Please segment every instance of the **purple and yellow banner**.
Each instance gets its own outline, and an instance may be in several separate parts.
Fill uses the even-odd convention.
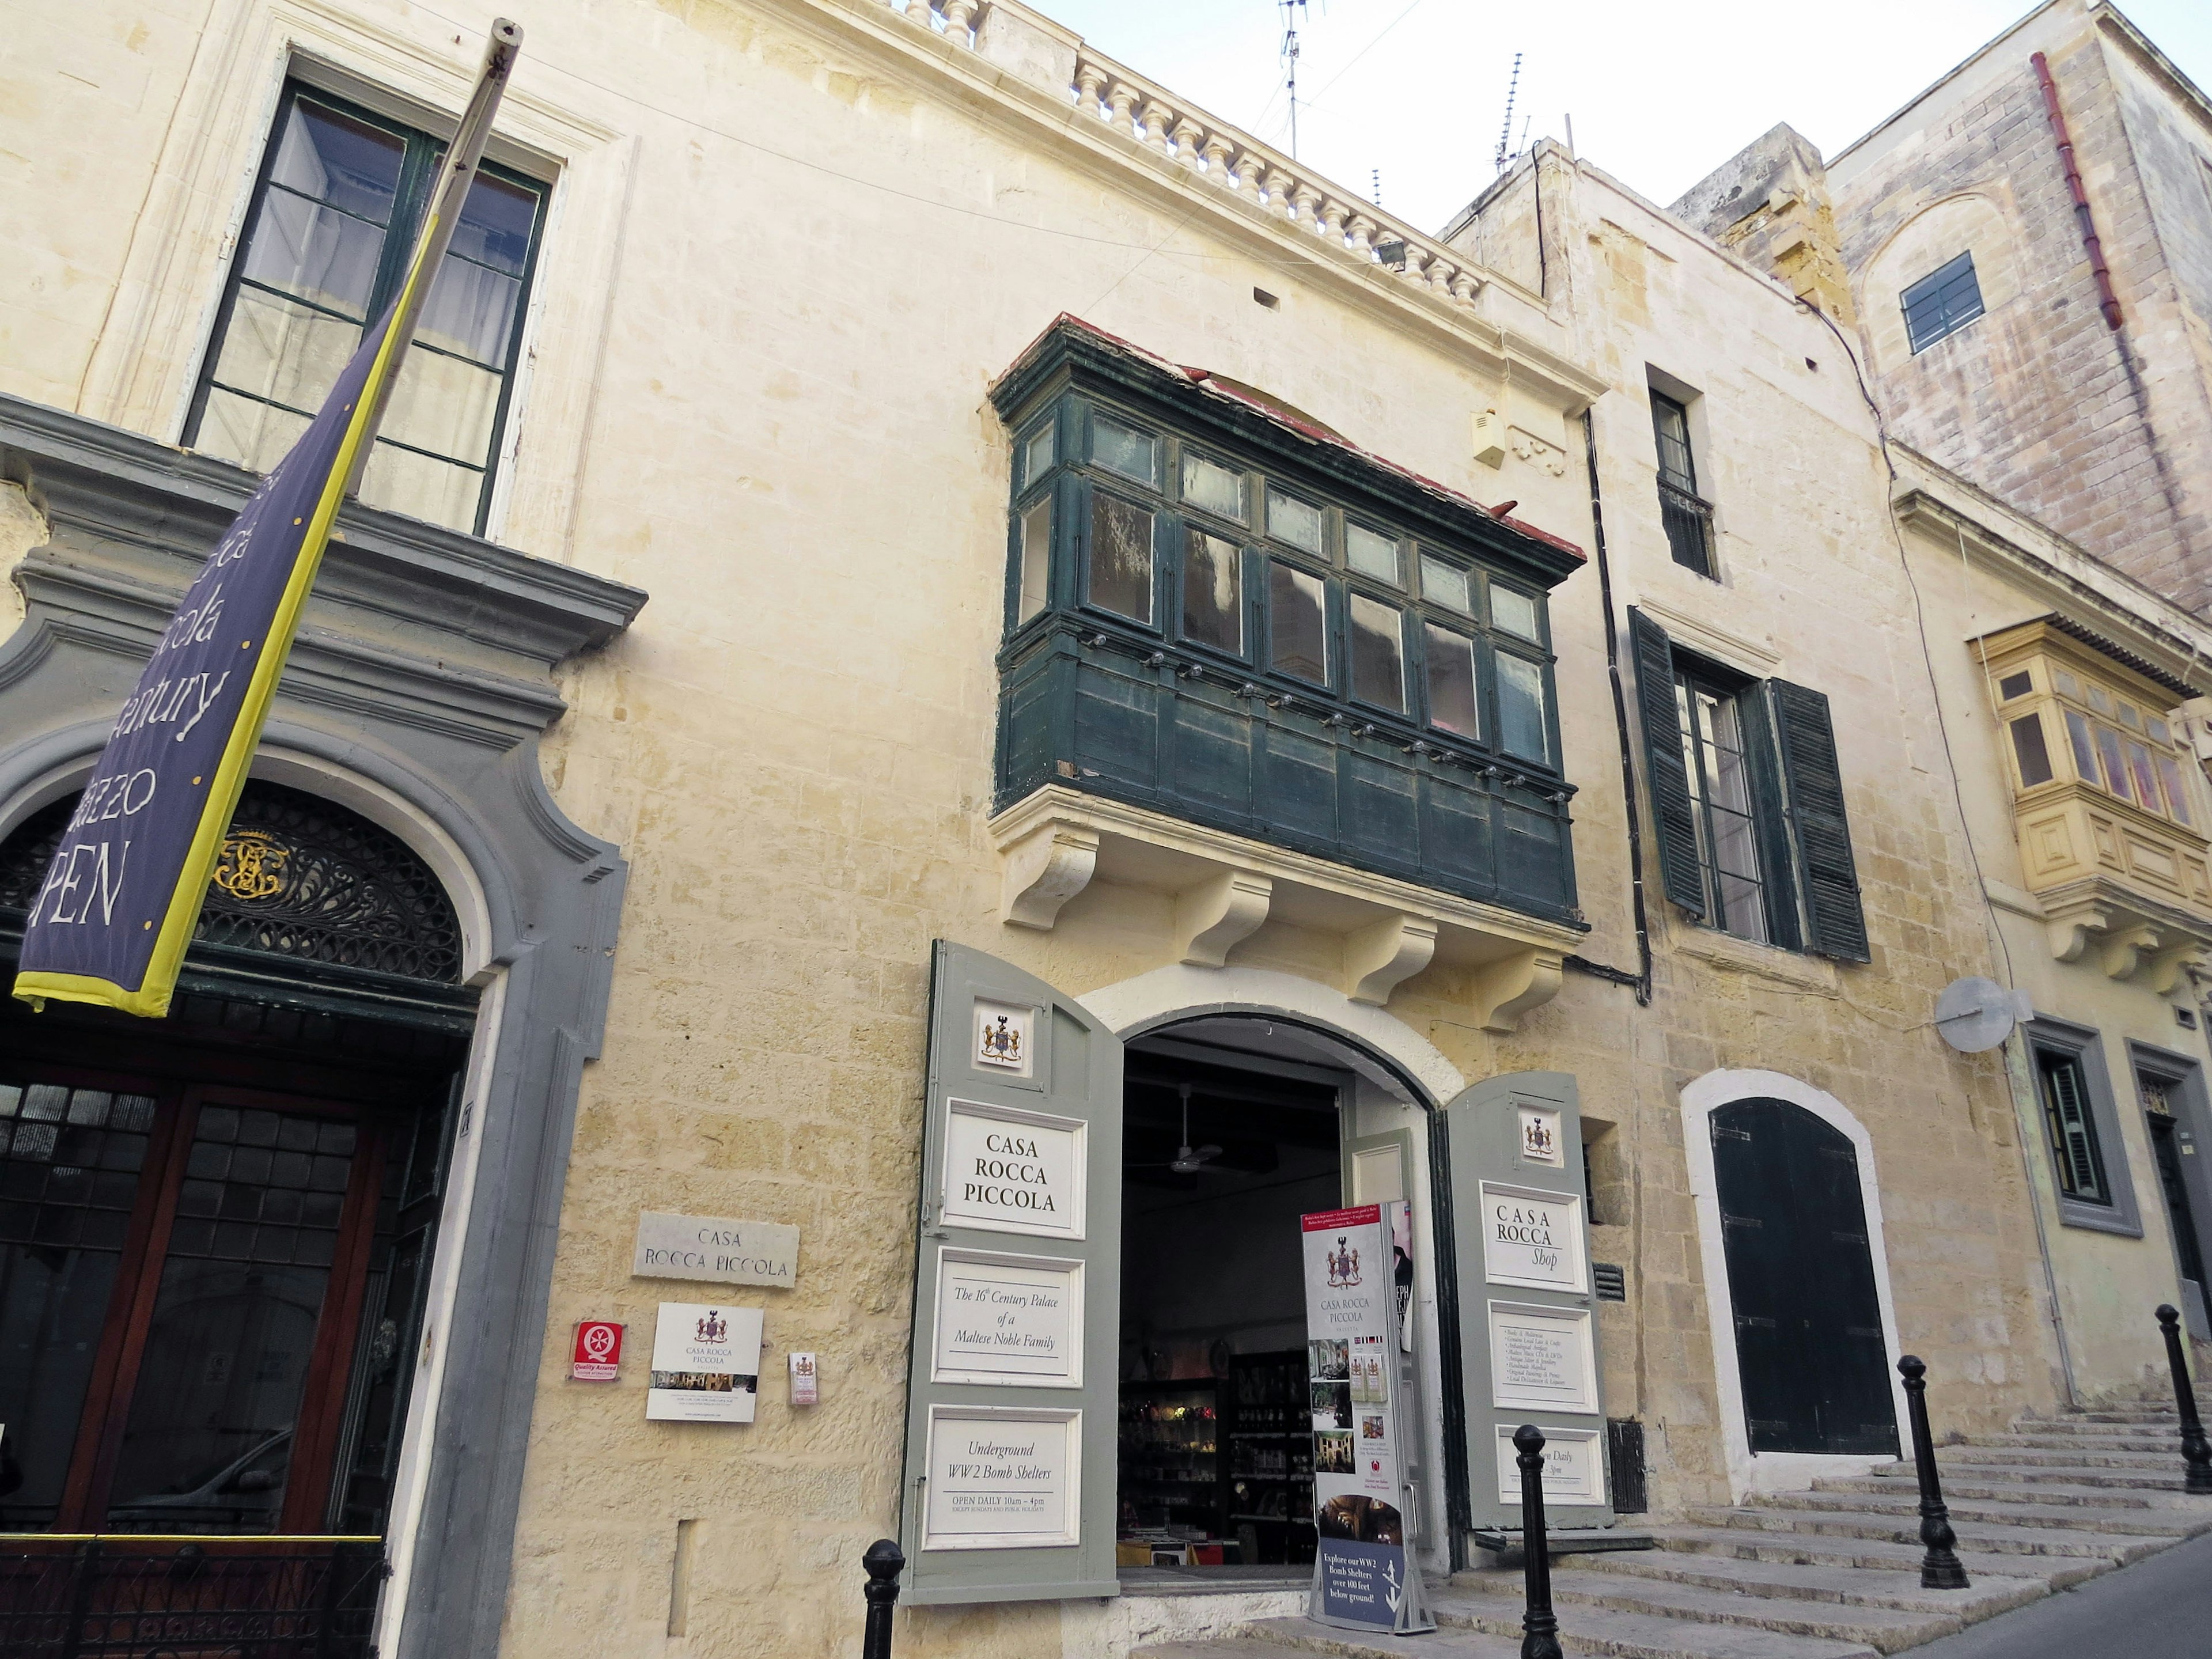
[[[265,478],[210,556],[157,644],[133,694],[125,703],[29,913],[13,994],[39,1006],[48,999],[98,1003],[152,1018],[165,1014],[304,605],[357,459],[370,441],[380,389],[394,368],[391,325],[410,297],[404,290],[383,320],[368,332],[310,427]],[[408,287],[425,278],[418,264]]]

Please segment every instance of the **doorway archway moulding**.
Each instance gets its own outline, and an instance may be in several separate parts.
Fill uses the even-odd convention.
[[[1893,1366],[1900,1350],[1885,1239],[1885,1226],[1871,1137],[1856,1116],[1835,1097],[1789,1074],[1758,1069],[1718,1069],[1702,1075],[1684,1086],[1680,1097],[1686,1157],[1696,1216],[1714,1363],[1716,1395],[1732,1499],[1740,1503],[1749,1493],[1801,1490],[1817,1478],[1859,1474],[1896,1460],[1875,1456],[1805,1453],[1754,1453],[1749,1446],[1735,1340],[1735,1316],[1728,1274],[1710,1122],[1713,1111],[1741,1101],[1767,1097],[1798,1106],[1845,1136],[1853,1146],[1876,1288],[1892,1399],[1901,1437],[1906,1419],[1904,1395]]]
[[[1159,1024],[1210,1015],[1279,1015],[1328,1029],[1389,1060],[1427,1095],[1429,1106],[1446,1105],[1468,1085],[1466,1078],[1446,1056],[1419,1032],[1379,1006],[1358,1001],[1339,990],[1296,975],[1243,966],[1211,968],[1177,963],[1085,994],[1076,1000],[1125,1040]]]

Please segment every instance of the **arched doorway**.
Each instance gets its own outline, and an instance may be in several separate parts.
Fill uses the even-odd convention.
[[[1750,1452],[1895,1456],[1899,1451],[1881,1309],[1856,1149],[1849,1137],[1803,1107],[1776,1097],[1735,1100],[1710,1113],[1710,1133],[1745,1429]]]
[[[0,1530],[95,1537],[95,1551],[58,1546],[21,1594],[42,1607],[133,1606],[184,1617],[213,1595],[297,1611],[302,1651],[364,1652],[398,1463],[477,995],[461,983],[462,930],[450,896],[411,848],[357,813],[301,790],[252,781],[232,821],[170,1015],[156,1022],[61,1003],[36,1013],[0,994]],[[11,980],[24,915],[76,801],[51,802],[0,842],[0,979]],[[163,1578],[179,1535],[190,1534],[201,1568]]]

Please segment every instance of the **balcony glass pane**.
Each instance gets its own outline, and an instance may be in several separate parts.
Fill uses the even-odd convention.
[[[1538,762],[1547,761],[1549,756],[1547,723],[1544,702],[1542,671],[1537,665],[1500,653],[1496,659],[1502,745],[1508,753]]]
[[[1056,457],[1055,430],[1049,421],[1025,441],[1023,453],[1022,484],[1024,489],[1034,485],[1054,463]]]
[[[1361,701],[1399,713],[1404,709],[1401,617],[1397,609],[1361,595],[1352,595],[1349,601],[1352,694]]]
[[[2010,728],[2022,786],[2029,788],[2050,781],[2054,775],[2039,716],[2030,714],[2012,722]]]
[[[1425,626],[1429,719],[1431,725],[1472,739],[1480,738],[1480,725],[1475,682],[1473,641],[1431,623]]]
[[[1493,582],[1491,587],[1491,616],[1494,626],[1533,642],[1540,642],[1540,629],[1537,601],[1534,598]]]
[[[1420,560],[1422,595],[1427,603],[1472,617],[1474,611],[1471,602],[1468,573],[1425,554]]]
[[[2106,787],[2122,799],[2133,799],[2118,732],[2100,725],[2095,730],[2099,753],[2103,761]]]
[[[1403,585],[1399,546],[1395,539],[1348,522],[1346,527],[1346,559],[1351,569],[1395,586]]]
[[[1241,523],[1245,520],[1243,474],[1195,454],[1187,453],[1182,459],[1182,497],[1187,503]]]
[[[1316,554],[1322,551],[1322,515],[1320,508],[1301,500],[1283,494],[1271,487],[1267,495],[1267,529],[1272,535],[1291,545]]]
[[[2163,785],[2168,810],[2172,817],[2185,825],[2193,825],[2193,817],[2189,805],[2182,773],[2172,757],[2161,753],[2155,757],[2157,769]]]
[[[1235,544],[1187,526],[1183,585],[1183,637],[1237,654],[1242,654],[1241,549]]]
[[[2141,743],[2128,741],[2125,745],[2130,778],[2137,801],[2152,811],[2160,811],[2160,793],[2148,750]]]
[[[2094,784],[2100,781],[2099,770],[2087,722],[2082,715],[2072,710],[2066,710],[2064,715],[2077,778],[2081,781]]]
[[[1151,486],[1158,485],[1158,441],[1152,435],[1102,414],[1095,414],[1092,422],[1092,445],[1094,463]]]
[[[1149,625],[1152,617],[1152,513],[1100,492],[1092,496],[1087,603]]]
[[[1048,497],[1033,505],[1023,516],[1021,522],[1020,580],[1017,619],[1018,627],[1038,615],[1048,603],[1049,554],[1053,504]]]
[[[1327,684],[1328,678],[1324,585],[1322,580],[1279,562],[1271,562],[1269,587],[1271,667],[1318,684]]]

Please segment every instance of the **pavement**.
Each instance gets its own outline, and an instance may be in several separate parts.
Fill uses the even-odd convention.
[[[2203,1659],[2212,1653],[2212,1534],[2207,1534],[2116,1571],[2107,1573],[1910,1650],[1908,1659],[2087,1659],[2091,1656],[2120,1656],[2124,1659]]]

